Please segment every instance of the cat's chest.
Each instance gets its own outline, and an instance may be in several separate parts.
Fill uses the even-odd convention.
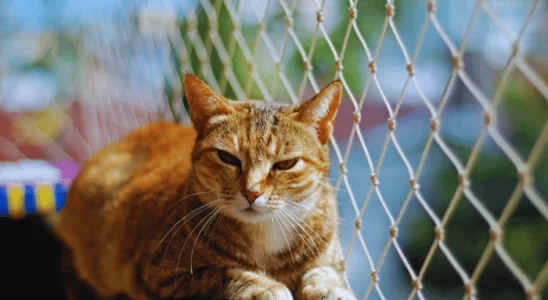
[[[294,241],[295,234],[282,224],[279,224],[275,222],[266,222],[261,224],[260,228],[253,234],[252,241],[251,253],[256,262],[260,265],[263,264],[266,258],[276,255],[291,247]]]

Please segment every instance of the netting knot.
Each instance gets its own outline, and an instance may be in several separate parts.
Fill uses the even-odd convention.
[[[373,60],[369,62],[368,66],[370,70],[371,75],[372,74],[376,73],[377,69],[376,65],[375,60]]]
[[[435,236],[436,240],[441,241],[443,240],[445,236],[444,235],[444,229],[439,227],[436,227],[434,231],[435,231]]]
[[[282,63],[278,61],[278,62],[275,63],[275,66],[278,73],[281,73],[283,71],[283,67]]]
[[[467,296],[467,300],[468,299],[474,298],[476,294],[476,290],[470,283],[466,283],[464,286],[465,294]]]
[[[386,4],[385,6],[386,10],[386,16],[391,17],[393,17],[395,12],[395,8],[394,5],[390,4]]]
[[[358,230],[362,229],[361,228],[362,223],[361,219],[357,218],[355,220],[355,228]]]
[[[418,291],[418,290],[422,290],[423,287],[419,279],[417,278],[412,281],[412,285],[414,289]]]
[[[372,181],[373,186],[376,186],[374,187],[378,186],[379,182],[377,178],[376,174],[372,174],[370,177],[371,183]]]
[[[502,236],[500,231],[496,229],[491,229],[489,230],[490,234],[490,239],[494,244],[501,242]]]
[[[310,61],[305,60],[304,62],[303,60],[303,64],[304,70],[305,72],[310,71],[312,68],[309,62]]]
[[[392,238],[396,238],[398,233],[398,228],[393,225],[389,227],[391,228],[389,230],[390,234],[391,239]]]
[[[527,300],[539,299],[539,296],[537,291],[533,286],[530,290],[526,291],[526,294]]]
[[[291,18],[287,17],[286,19],[285,17],[285,22],[287,27],[291,27],[293,24],[293,20]]]
[[[324,22],[323,21],[323,15],[321,11],[318,11],[316,14],[316,19],[318,23]]]
[[[254,72],[255,65],[253,63],[249,63],[248,66],[249,72],[252,73]]]
[[[231,25],[232,33],[234,33],[239,30],[240,27],[238,23],[234,22]]]
[[[378,276],[378,272],[377,270],[373,270],[370,274],[372,278],[372,279],[375,284],[378,283],[379,279]]]
[[[463,186],[464,188],[468,188],[470,186],[470,182],[469,182],[468,178],[466,178],[465,174],[459,174],[458,176],[458,180],[459,184]]]
[[[408,64],[406,68],[409,75],[410,76],[414,76],[416,72],[415,72],[413,64],[409,63],[411,64]]]
[[[359,112],[354,112],[353,114],[354,122],[356,123],[360,123],[361,119],[361,113]]]
[[[258,30],[261,31],[265,28],[263,27],[265,27],[263,22],[262,21],[258,23],[257,26]]]
[[[517,55],[519,51],[519,45],[518,41],[516,41],[512,43],[512,55],[513,57],[517,56]]]
[[[492,120],[491,114],[488,112],[484,112],[483,116],[484,124],[486,127],[489,126]]]
[[[347,170],[344,163],[341,163],[339,166],[340,172],[341,170],[341,175],[345,175],[347,172]]]
[[[439,128],[439,120],[438,120],[434,118],[433,117],[430,121],[430,127],[432,132],[437,132]]]
[[[429,13],[431,13],[435,12],[436,6],[435,2],[433,1],[428,1],[427,4],[427,8]]]
[[[388,125],[389,131],[394,131],[396,127],[396,121],[394,119],[390,118],[389,120],[388,118]]]
[[[209,28],[209,30],[214,31],[212,32],[216,32],[217,26],[217,21],[215,20],[210,20],[208,24]]]
[[[525,186],[531,184],[532,178],[529,173],[527,166],[523,166],[519,171],[518,169],[518,177],[520,185]]]
[[[452,62],[455,69],[460,69],[464,67],[464,62],[463,62],[461,57],[459,56],[453,56],[452,58]]]
[[[357,10],[355,8],[351,7],[349,10],[349,16],[351,21],[355,19],[357,15]]]
[[[411,178],[409,181],[409,186],[410,184],[411,189],[416,190],[420,189],[419,188],[419,184],[417,183],[415,178]]]
[[[335,64],[336,70],[337,72],[341,72],[343,68],[342,63],[340,60],[340,59],[336,61]]]

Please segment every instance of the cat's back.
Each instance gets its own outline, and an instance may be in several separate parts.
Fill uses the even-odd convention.
[[[70,188],[65,205],[60,214],[58,233],[72,252],[75,267],[84,279],[91,281],[106,293],[117,288],[106,284],[122,285],[116,280],[124,280],[122,274],[116,274],[115,270],[123,270],[120,248],[137,248],[136,244],[141,238],[126,234],[130,232],[146,232],[145,224],[140,223],[139,214],[147,214],[147,220],[161,219],[167,205],[173,201],[181,191],[182,186],[191,169],[191,155],[196,134],[193,128],[174,123],[162,121],[148,124],[133,131],[126,136],[96,152],[85,164]]]

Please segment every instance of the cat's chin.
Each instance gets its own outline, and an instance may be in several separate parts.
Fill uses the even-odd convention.
[[[267,221],[270,221],[272,218],[272,213],[270,212],[265,212],[253,209],[245,209],[243,210],[234,211],[230,214],[238,220],[243,223],[247,223],[252,224],[259,223]]]

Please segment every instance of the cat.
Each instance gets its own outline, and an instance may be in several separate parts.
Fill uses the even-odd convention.
[[[332,82],[311,99],[300,105],[283,105],[254,100],[238,101],[229,100],[216,93],[195,75],[187,72],[182,80],[193,126],[186,126],[176,122],[158,121],[145,125],[98,151],[87,161],[69,189],[65,205],[59,214],[58,233],[70,253],[72,264],[78,275],[102,297],[125,296],[132,299],[356,299],[347,282],[338,235],[338,215],[335,193],[328,180],[330,165],[328,145],[342,93],[341,81]]]

